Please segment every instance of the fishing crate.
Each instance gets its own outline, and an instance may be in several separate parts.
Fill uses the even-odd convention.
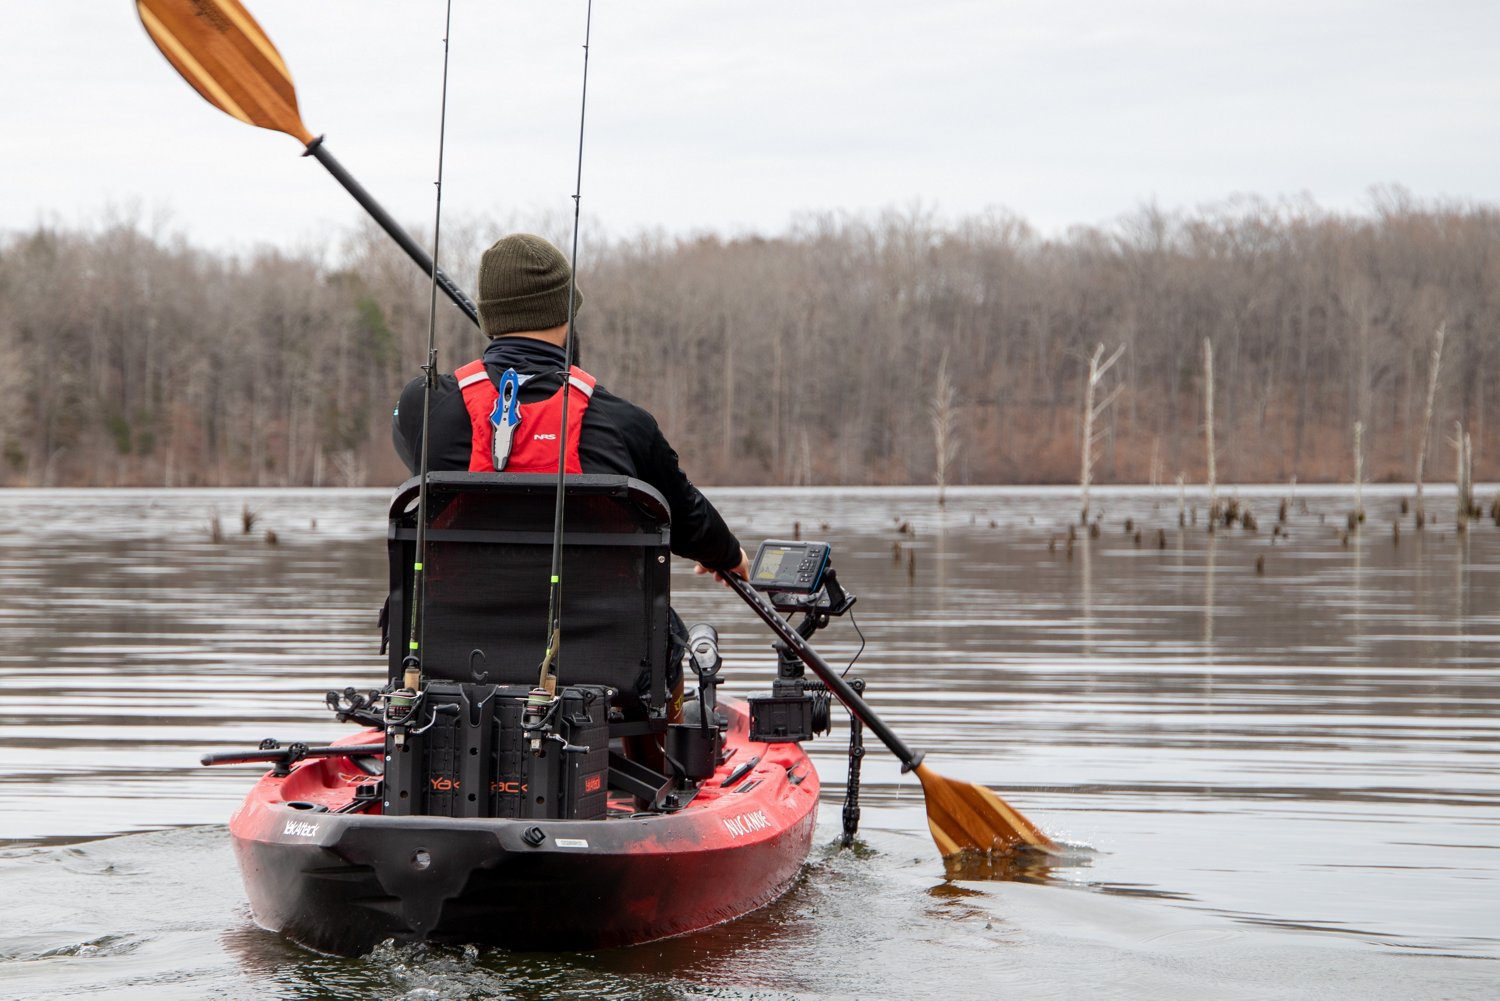
[[[384,813],[394,816],[412,816],[595,819],[607,812],[610,689],[598,686],[570,686],[562,689],[535,750],[522,724],[529,689],[522,687],[433,682],[426,687],[421,718],[432,722],[409,734],[399,747],[387,737]]]

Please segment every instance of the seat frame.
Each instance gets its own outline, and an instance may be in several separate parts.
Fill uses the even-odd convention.
[[[561,634],[556,671],[560,684],[601,684],[623,691],[650,669],[649,689],[645,704],[648,731],[665,727],[670,575],[670,511],[662,495],[647,483],[626,476],[582,474],[565,477]],[[441,572],[444,545],[524,547],[534,570],[545,546],[550,559],[558,477],[551,474],[433,472],[427,478],[428,541],[423,632],[433,613],[435,572]],[[569,660],[569,581],[585,571],[591,551],[618,564],[620,546],[639,551],[631,567],[642,586],[640,594],[593,592],[590,613],[606,623],[619,622],[621,635],[644,642],[644,649],[598,657],[607,664],[582,663],[579,644]],[[388,533],[390,646],[388,663],[390,679],[399,685],[407,655],[421,480],[415,477],[399,487],[390,504]],[[486,682],[535,685],[547,635],[546,612],[525,621],[484,622],[461,647],[478,649],[506,634],[535,639],[536,658],[507,665],[481,660]],[[423,672],[426,677],[463,682],[479,681],[480,668],[456,661],[452,642],[419,637]],[[548,576],[515,581],[516,593],[506,595],[536,605],[547,600]],[[592,647],[597,656],[603,648],[597,640]],[[612,733],[636,728],[615,726]]]

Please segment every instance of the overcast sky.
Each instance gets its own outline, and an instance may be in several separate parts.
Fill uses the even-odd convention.
[[[1240,196],[1310,198],[1328,210],[1362,211],[1374,186],[1403,185],[1419,198],[1500,203],[1500,4],[1493,0],[1247,0],[721,0],[599,0],[594,5],[583,179],[584,214],[609,232],[782,232],[796,216],[825,209],[864,212],[919,203],[949,219],[1001,207],[1054,234],[1073,224],[1105,224],[1149,201],[1186,210]],[[176,74],[148,39],[130,0],[1,0],[0,230],[96,225],[111,206],[217,249],[316,245],[363,217],[355,203],[291,137],[246,126],[208,105]],[[576,165],[585,0],[454,0],[443,218],[570,216]],[[432,222],[442,60],[443,0],[245,0],[291,69],[305,123],[387,208],[426,239]]]

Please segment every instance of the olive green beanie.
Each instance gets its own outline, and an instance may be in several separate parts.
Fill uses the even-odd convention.
[[[478,309],[484,334],[492,338],[510,333],[551,329],[567,322],[570,267],[564,255],[546,239],[530,234],[515,234],[502,238],[485,251],[481,259],[478,283]],[[582,294],[575,288],[572,302],[575,316],[583,300]]]

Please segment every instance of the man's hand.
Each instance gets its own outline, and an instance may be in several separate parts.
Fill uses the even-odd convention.
[[[711,570],[700,563],[695,565],[694,573],[699,574],[712,574],[723,583],[726,574],[734,574],[748,581],[750,566],[748,557],[742,547],[740,551],[741,558],[739,565],[732,569],[720,571]],[[724,586],[728,586],[727,581]]]

